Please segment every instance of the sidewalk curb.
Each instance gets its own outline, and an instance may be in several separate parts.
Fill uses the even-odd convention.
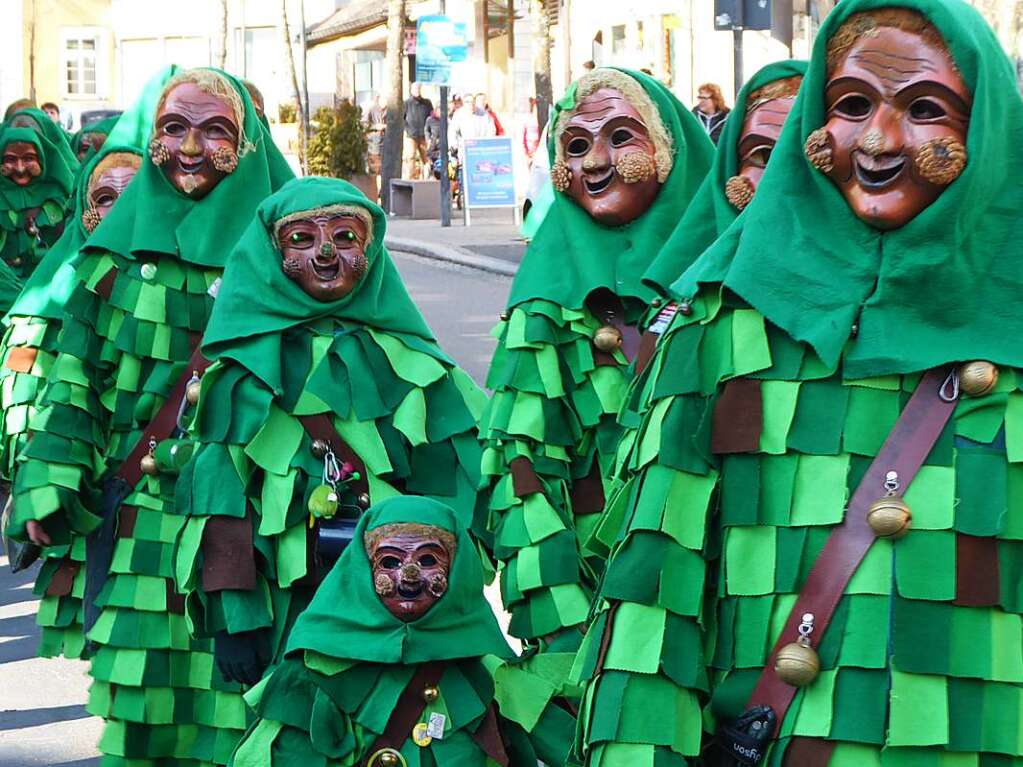
[[[504,260],[478,254],[463,248],[413,239],[385,236],[385,245],[389,250],[409,253],[413,255],[448,262],[491,273],[513,278],[517,270],[517,265]]]

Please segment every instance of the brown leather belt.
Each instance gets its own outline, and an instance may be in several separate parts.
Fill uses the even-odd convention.
[[[341,436],[334,426],[329,412],[320,414],[299,416],[298,417],[308,435],[314,440],[321,440],[329,444],[336,457],[343,462],[350,464],[359,475],[359,479],[350,481],[350,486],[355,493],[369,495],[368,474],[365,465],[361,458]]]
[[[784,720],[797,688],[782,681],[774,671],[776,656],[782,647],[799,639],[799,626],[805,613],[813,614],[813,638],[818,645],[849,582],[876,538],[867,521],[867,508],[885,493],[886,474],[892,470],[898,473],[900,496],[907,489],[944,429],[956,406],[958,395],[957,386],[950,394],[947,390],[956,374],[955,368],[932,369],[924,375],[888,437],[850,499],[843,522],[832,531],[823,550],[816,560],[750,697],[748,707],[769,706],[776,714],[775,733]]]
[[[424,692],[427,687],[436,687],[445,671],[446,663],[441,661],[422,663],[417,669],[401,694],[383,732],[373,743],[361,764],[366,765],[373,755],[384,749],[390,749],[399,752],[406,741],[411,737],[412,729],[418,722],[427,705]]]

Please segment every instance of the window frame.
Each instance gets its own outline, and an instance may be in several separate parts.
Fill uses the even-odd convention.
[[[86,27],[65,27],[60,29],[59,67],[60,89],[63,100],[87,102],[107,99],[108,79],[108,49],[109,39],[107,31],[101,27],[88,26]],[[93,60],[93,91],[85,91],[86,80],[84,76],[87,71],[81,47],[73,51],[69,46],[74,41],[80,45],[88,41],[94,41]],[[75,93],[71,92],[72,76],[72,65],[79,84],[79,92]]]

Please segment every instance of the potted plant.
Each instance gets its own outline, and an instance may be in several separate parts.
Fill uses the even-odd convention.
[[[360,189],[371,201],[378,198],[377,178],[367,173],[366,164],[367,145],[366,130],[359,107],[344,99],[336,108],[322,107],[316,111],[312,121],[317,130],[309,144],[309,169],[311,173],[345,179]]]

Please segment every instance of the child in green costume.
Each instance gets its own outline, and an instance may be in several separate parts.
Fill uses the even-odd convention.
[[[908,767],[1022,765],[1020,702],[1023,698],[1023,532],[1020,319],[1011,308],[1020,289],[1021,198],[1023,111],[1011,65],[979,13],[958,0],[842,0],[823,25],[799,96],[753,201],[730,229],[671,288],[691,302],[692,314],[676,316],[632,394],[643,418],[617,471],[616,518],[604,526],[611,555],[576,671],[587,684],[579,731],[587,763],[595,767],[720,763],[700,741],[716,732],[719,747],[745,742],[745,763],[807,767]],[[864,492],[885,501],[851,517],[846,505],[915,391],[931,403],[943,398],[952,416],[910,482],[884,471]],[[867,529],[866,554],[837,593],[837,608],[826,626],[813,613],[791,612],[811,570],[845,561],[819,556],[830,536],[853,525]],[[794,696],[784,715],[755,710],[760,677]],[[791,621],[804,624],[806,643],[772,649]]]
[[[79,164],[59,126],[38,110],[26,109],[16,113],[0,132],[0,259],[23,280],[29,277],[42,259],[47,249],[55,243],[63,233],[66,218],[74,207],[73,191]]]
[[[588,610],[596,570],[579,552],[604,504],[603,476],[613,456],[620,432],[615,419],[630,377],[628,359],[638,323],[655,294],[639,280],[681,217],[710,165],[713,147],[694,118],[661,83],[641,73],[600,68],[573,84],[554,112],[550,143],[555,200],[530,245],[513,284],[506,314],[494,333],[500,337],[486,384],[495,392],[479,427],[484,444],[483,475],[492,488],[489,524],[495,535],[495,553],[502,565],[502,597],[511,615],[510,634],[532,644],[555,639],[560,650],[574,651]]]
[[[176,439],[141,443],[141,436],[165,406],[172,416],[186,404],[180,395],[169,397],[190,374],[188,361],[207,324],[225,259],[261,200],[293,176],[254,112],[244,87],[218,70],[200,69],[177,74],[162,91],[150,135],[147,159],[116,205],[91,236],[77,261],[76,286],[66,305],[66,318],[40,411],[29,424],[29,440],[18,456],[10,534],[44,544],[67,545],[72,534],[88,534],[85,605],[87,637],[94,646],[89,711],[107,720],[100,743],[104,765],[224,764],[247,720],[238,687],[221,683],[214,670],[211,643],[190,638],[172,576],[172,545],[183,520],[174,513]],[[125,461],[140,444],[143,457]]]
[[[288,644],[288,658],[247,696],[259,717],[233,755],[232,767],[269,767],[298,764],[314,767],[497,767],[535,767],[540,760],[549,765],[565,765],[572,736],[573,718],[553,701],[553,688],[542,680],[527,676],[508,661],[513,657],[483,594],[483,575],[476,547],[456,511],[433,499],[407,496],[391,498],[373,506],[360,520],[353,540],[296,623]]]
[[[196,633],[216,637],[216,660],[225,677],[253,685],[283,649],[288,631],[337,555],[328,541],[345,519],[350,527],[366,505],[399,494],[429,495],[452,507],[465,527],[473,526],[481,456],[475,426],[486,396],[439,348],[384,247],[386,214],[346,181],[314,177],[292,181],[261,204],[254,220],[228,260],[224,283],[204,341],[204,352],[217,363],[203,377],[195,434],[201,446],[179,482],[178,511],[189,516],[177,554],[179,584],[187,594]]]

